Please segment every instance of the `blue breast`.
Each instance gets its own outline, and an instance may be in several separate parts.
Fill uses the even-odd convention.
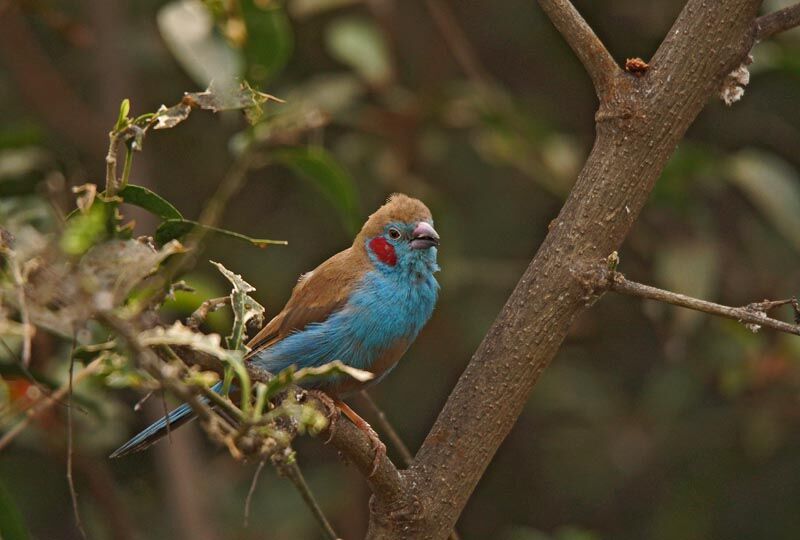
[[[290,335],[255,357],[253,361],[268,371],[275,373],[293,364],[299,367],[319,366],[337,359],[353,367],[369,370],[377,358],[400,340],[412,342],[430,317],[436,302],[439,286],[431,272],[402,272],[398,271],[388,272],[375,269],[366,273],[346,304],[322,322],[310,324],[303,330]],[[315,385],[325,388],[326,383]]]

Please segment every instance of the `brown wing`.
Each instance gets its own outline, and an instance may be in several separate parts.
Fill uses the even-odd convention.
[[[291,296],[283,310],[261,329],[247,344],[250,349],[247,358],[279,341],[294,331],[300,331],[312,322],[322,322],[345,304],[356,284],[371,263],[365,254],[356,253],[351,247],[330,258],[314,270],[302,276],[294,288]]]

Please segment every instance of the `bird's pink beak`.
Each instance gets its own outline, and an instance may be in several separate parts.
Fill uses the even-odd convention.
[[[412,234],[412,238],[410,244],[412,249],[425,249],[439,245],[439,236],[431,224],[423,221],[418,223]]]

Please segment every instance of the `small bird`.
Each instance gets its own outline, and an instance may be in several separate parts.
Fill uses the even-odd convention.
[[[385,448],[371,427],[340,398],[378,382],[391,371],[431,316],[437,299],[439,286],[433,274],[438,271],[437,254],[439,240],[429,209],[420,201],[402,194],[393,194],[366,222],[350,247],[331,257],[315,269],[301,276],[284,308],[250,340],[246,360],[271,373],[276,373],[292,365],[299,368],[318,366],[337,360],[356,368],[372,372],[375,377],[366,383],[344,376],[334,376],[305,385],[307,389],[324,392],[355,425],[367,433],[376,449],[375,464]],[[137,435],[114,452],[110,457],[120,457],[146,448],[165,435],[169,427],[173,429],[194,417],[191,408],[185,403]],[[222,386],[219,382],[213,389],[220,392]]]

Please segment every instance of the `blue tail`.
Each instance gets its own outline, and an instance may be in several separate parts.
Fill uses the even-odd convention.
[[[168,415],[158,420],[135,436],[111,454],[109,458],[116,458],[121,457],[146,449],[166,435],[169,430],[177,428],[195,418],[191,407],[187,404],[183,404],[168,413]],[[220,393],[223,385],[222,380],[210,388],[215,392]],[[208,403],[207,398],[200,398],[203,402]]]

